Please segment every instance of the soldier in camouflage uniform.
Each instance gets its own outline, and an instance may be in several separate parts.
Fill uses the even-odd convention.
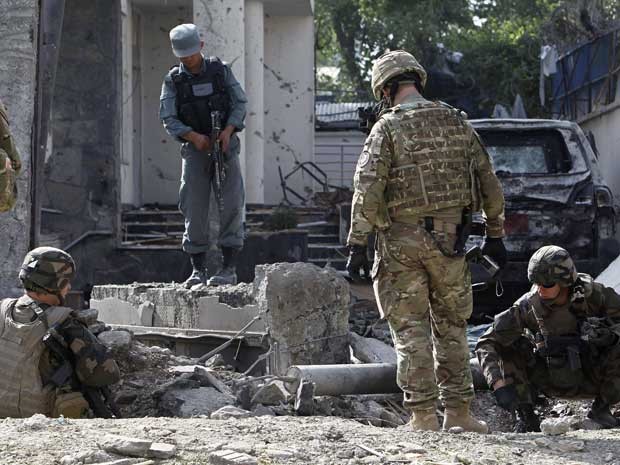
[[[55,375],[64,362],[44,345],[43,338],[50,333],[59,334],[67,350],[71,354],[73,368],[78,382],[85,386],[100,387],[112,384],[119,380],[120,374],[118,367],[108,351],[78,318],[76,311],[63,306],[65,297],[71,288],[70,282],[75,272],[75,265],[70,255],[61,250],[49,247],[41,247],[28,252],[19,274],[25,290],[24,295],[18,299],[5,299],[0,302],[0,410],[0,417],[25,417],[40,413],[50,416],[60,416],[78,418],[91,415],[87,401],[75,386],[55,385]]]
[[[482,251],[504,265],[507,256],[502,242],[504,205],[502,190],[488,155],[475,132],[461,112],[443,103],[426,101],[420,94],[427,79],[426,72],[411,54],[404,51],[394,51],[383,55],[374,64],[372,76],[373,93],[378,100],[382,98],[386,106],[366,141],[355,172],[351,225],[348,240],[350,254],[347,268],[352,278],[357,278],[361,269],[367,269],[367,237],[372,231],[377,233],[374,266],[371,275],[380,312],[389,322],[398,358],[398,384],[404,390],[404,405],[412,410],[411,426],[415,430],[440,430],[435,407],[440,396],[445,409],[443,429],[460,426],[469,431],[488,432],[487,425],[470,416],[469,407],[474,395],[466,335],[466,322],[472,311],[471,277],[463,253],[463,218],[483,207],[487,221],[487,236]]]
[[[0,100],[0,212],[6,212],[13,208],[15,204],[17,196],[16,179],[21,169],[21,161],[13,140],[9,127],[7,111]]]
[[[496,316],[493,325],[478,341],[476,351],[488,384],[493,390],[498,404],[509,411],[517,411],[518,419],[515,430],[519,432],[540,431],[540,421],[534,410],[534,401],[539,392],[551,397],[594,398],[588,417],[606,428],[619,426],[618,419],[611,414],[609,407],[620,400],[620,297],[614,290],[594,281],[588,274],[578,274],[568,251],[556,246],[545,246],[534,253],[529,262],[528,277],[533,284],[532,289],[515,302],[512,307]]]

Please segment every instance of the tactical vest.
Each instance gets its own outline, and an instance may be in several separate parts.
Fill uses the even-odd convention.
[[[13,161],[11,157],[13,154],[8,152],[14,148],[8,128],[8,117],[2,103],[0,103],[0,212],[6,212],[13,208],[16,202],[17,196],[16,176],[15,171],[6,168],[6,160]]]
[[[230,114],[230,98],[225,87],[225,66],[218,57],[211,57],[206,60],[206,70],[196,76],[186,73],[181,73],[178,66],[172,69],[171,76],[176,89],[176,105],[178,117],[182,123],[190,127],[197,132],[209,136],[211,132],[211,112],[218,111],[222,113],[222,124],[225,124]]]
[[[474,162],[469,153],[471,133],[457,110],[434,102],[424,102],[398,105],[387,112],[396,113],[396,117],[389,118],[394,144],[395,156],[388,177],[386,196],[388,210],[392,218],[396,219],[402,215],[419,215],[448,207],[465,207],[472,204],[472,190],[474,170]]]
[[[587,310],[584,310],[585,300],[568,302],[565,308],[549,310],[544,307],[537,292],[527,299],[539,329],[538,334],[535,335],[538,352],[545,360],[549,374],[549,379],[554,388],[564,391],[568,395],[577,393],[584,378],[583,363],[588,363],[587,354],[584,350],[584,346],[580,340],[580,324]],[[573,292],[579,293],[580,289]]]
[[[0,374],[0,418],[11,417],[29,417],[36,413],[41,413],[47,415],[51,413],[53,396],[55,388],[51,386],[43,386],[39,369],[39,361],[45,349],[42,340],[49,326],[65,321],[73,310],[63,307],[49,307],[44,312],[44,318],[39,317],[30,323],[24,324],[17,322],[11,317],[18,299],[5,299],[0,304]]]

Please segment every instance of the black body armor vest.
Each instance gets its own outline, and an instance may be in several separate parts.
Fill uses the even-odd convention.
[[[223,115],[222,121],[224,125],[230,115],[230,99],[225,87],[225,66],[219,58],[215,57],[205,58],[206,64],[206,70],[197,76],[180,72],[178,65],[172,69],[171,76],[177,92],[176,101],[177,114],[181,122],[200,134],[211,135],[211,111],[220,111]]]

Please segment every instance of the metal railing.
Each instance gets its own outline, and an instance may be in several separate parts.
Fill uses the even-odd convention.
[[[327,176],[329,184],[345,188],[352,188],[355,169],[363,144],[361,143],[332,143],[328,144],[324,143],[317,143],[315,146],[315,163],[324,171]]]

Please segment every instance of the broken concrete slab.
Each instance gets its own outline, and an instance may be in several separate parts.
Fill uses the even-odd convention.
[[[153,458],[162,459],[168,459],[173,457],[177,455],[177,450],[176,446],[172,444],[162,443],[152,443],[148,451],[148,456]]]
[[[130,348],[132,343],[133,337],[131,333],[127,331],[121,330],[113,330],[109,331],[105,331],[101,333],[97,336],[100,341],[107,347],[114,352],[127,352]]]
[[[268,265],[260,265],[256,267],[255,296],[260,312],[264,313],[276,359],[273,368],[275,374],[283,374],[289,366],[296,364],[319,364],[346,363],[350,361],[348,348],[349,286],[342,276],[335,270],[330,268],[321,268],[308,263],[280,263]]]
[[[258,465],[258,462],[256,458],[244,453],[237,452],[230,450],[222,450],[213,452],[209,456],[209,463],[213,465]]]
[[[231,405],[229,405],[219,409],[211,414],[210,418],[217,420],[225,420],[233,418],[247,418],[253,416],[252,412],[235,407]]]
[[[144,439],[122,436],[108,435],[103,438],[99,444],[99,447],[105,451],[115,453],[122,455],[137,457],[146,457],[149,449],[154,441]]]
[[[385,363],[396,364],[397,362],[396,352],[394,348],[377,339],[363,337],[351,331],[350,336],[350,344],[354,357],[363,362],[368,363]]]
[[[310,416],[314,414],[315,408],[314,397],[315,389],[315,385],[313,382],[306,380],[301,380],[301,381],[297,390],[294,405],[294,409],[298,415],[305,416]]]
[[[232,391],[225,383],[218,379],[216,375],[214,375],[212,371],[200,365],[196,365],[193,370],[194,378],[200,381],[202,385],[206,384],[212,386],[220,392],[224,394],[232,397],[233,395]]]
[[[92,294],[91,305],[99,310],[100,318],[109,324],[164,327],[192,329],[207,329],[217,331],[237,331],[258,314],[258,308],[253,300],[253,288],[246,284],[225,287],[228,289],[201,287],[195,290],[188,290],[173,284],[159,283],[144,284],[95,286]],[[264,324],[259,320],[250,327],[249,331],[264,332]]]
[[[229,406],[235,403],[235,398],[231,395],[226,395],[211,387],[199,387],[192,389],[172,389],[163,394],[160,401],[160,405],[166,408],[171,416],[187,418],[203,415],[208,416],[225,406]]]
[[[287,402],[289,395],[281,381],[271,381],[260,387],[251,399],[251,404],[274,405]]]

